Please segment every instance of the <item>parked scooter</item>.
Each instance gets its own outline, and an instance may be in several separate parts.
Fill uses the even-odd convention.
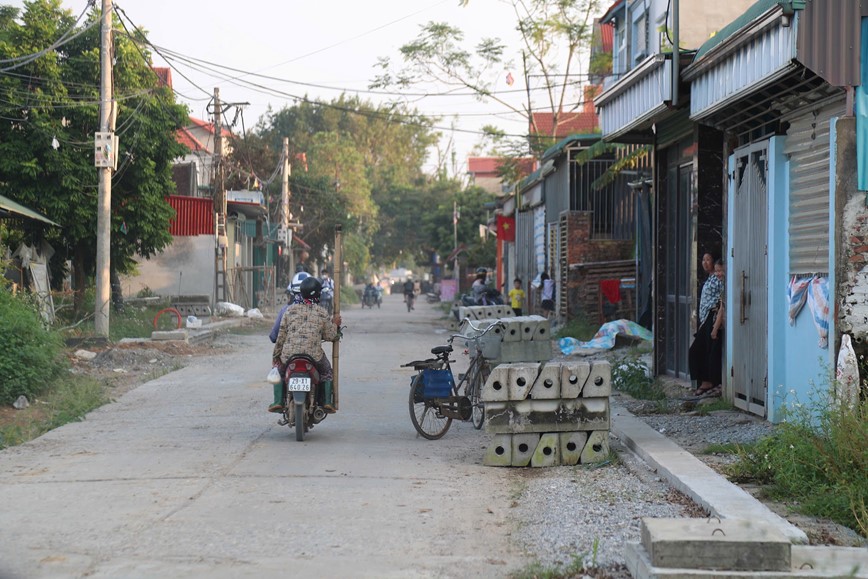
[[[430,304],[437,303],[441,301],[441,297],[439,292],[430,292],[426,293],[426,302]]]
[[[284,397],[285,401],[283,417],[278,424],[294,427],[297,441],[303,441],[305,433],[324,420],[328,415],[320,403],[322,396],[320,389],[320,376],[313,359],[308,356],[300,355],[294,355],[287,361],[287,373],[288,377],[284,385]]]

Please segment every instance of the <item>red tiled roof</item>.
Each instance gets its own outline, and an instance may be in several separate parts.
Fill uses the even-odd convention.
[[[468,157],[468,172],[478,176],[489,176],[496,177],[498,169],[503,159],[496,157]],[[530,174],[534,169],[535,160],[532,158],[522,158],[518,160],[518,169],[523,174]]]
[[[186,128],[180,128],[176,133],[176,141],[181,144],[186,146],[193,152],[206,150],[203,144]]]
[[[609,54],[613,53],[614,33],[614,27],[607,24],[599,24],[600,37],[601,43],[601,52]]]
[[[161,87],[162,85],[171,89],[173,85],[172,82],[172,78],[171,69],[167,67],[151,67],[156,74],[159,79]]]
[[[558,121],[558,125],[556,135],[554,131],[554,115],[551,113],[533,113],[533,118],[536,124],[536,134],[551,136],[558,138],[562,138],[574,134],[590,134],[595,132],[599,126],[598,116],[593,112],[580,112],[578,113],[560,113]],[[532,124],[529,132],[534,132]]]
[[[192,117],[189,117],[192,124],[197,127],[204,129],[212,134],[214,131],[214,127],[213,123],[208,122]],[[232,133],[225,127],[222,127],[222,135],[225,137],[231,137]]]

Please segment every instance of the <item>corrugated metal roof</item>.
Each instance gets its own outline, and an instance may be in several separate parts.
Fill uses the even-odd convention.
[[[200,198],[180,196],[168,196],[167,201],[176,212],[176,216],[170,222],[169,231],[172,236],[189,236],[211,234],[215,234],[214,215],[214,205],[212,200]]]
[[[44,222],[52,225],[59,226],[58,224],[50,220],[39,213],[24,206],[4,196],[0,195],[0,216],[4,215],[4,213],[22,216]]]
[[[545,151],[541,159],[544,162],[555,157],[560,155],[568,146],[582,142],[586,142],[588,144],[601,140],[601,134],[574,134],[563,139]]]
[[[860,74],[861,17],[868,9],[868,1],[863,8],[861,0],[811,0],[800,14],[798,25],[798,60],[829,83],[839,87],[861,85]]]
[[[705,55],[728,38],[771,9],[782,4],[789,4],[789,2],[782,0],[759,0],[750,7],[738,18],[722,28],[718,33],[703,44],[696,53],[695,60],[699,60]]]

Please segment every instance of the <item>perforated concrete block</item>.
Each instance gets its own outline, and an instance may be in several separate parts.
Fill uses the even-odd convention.
[[[539,374],[540,364],[531,362],[521,363],[509,364],[509,383],[508,390],[509,400],[523,400],[528,398],[531,388]]]
[[[609,453],[609,435],[608,431],[591,431],[588,437],[588,440],[580,456],[580,462],[583,464],[601,462],[606,459]]]
[[[541,316],[531,315],[533,316],[522,316],[521,329],[522,340],[531,341],[535,333],[536,333],[537,327],[540,321],[546,319]]]
[[[521,467],[525,467],[529,465],[540,439],[541,434],[516,434],[512,436],[512,466]]]
[[[582,451],[587,442],[588,432],[563,432],[559,434],[560,438],[559,445],[560,443],[561,465],[575,465],[579,463]]]
[[[506,318],[511,318],[515,317],[515,313],[511,307],[504,305],[503,313],[502,313],[501,317]]]
[[[563,417],[561,423],[566,424],[572,424],[571,430],[592,431],[610,431],[611,420],[609,398],[579,398],[577,399],[561,399]],[[564,430],[562,427],[556,430]]]
[[[473,307],[467,306],[460,306],[458,310],[460,321],[468,318],[472,320],[477,320],[476,314]]]
[[[512,462],[512,435],[508,434],[500,434],[493,437],[491,442],[485,453],[483,460],[483,464],[487,466],[511,466]]]
[[[586,362],[569,362],[561,364],[561,394],[562,398],[576,398],[580,396],[590,374],[591,370],[591,363]]]
[[[531,337],[531,340],[542,341],[550,341],[552,337],[551,334],[551,321],[544,318],[538,321],[534,332]]]
[[[582,397],[607,397],[611,395],[611,364],[607,361],[601,360],[597,360],[592,363],[590,374],[583,390]]]
[[[503,341],[506,342],[517,342],[522,340],[522,328],[521,321],[523,316],[519,317],[515,317],[501,320],[505,325]]]
[[[561,368],[559,363],[548,362],[543,365],[530,393],[531,399],[561,399],[560,378]]]
[[[505,401],[509,399],[509,366],[503,364],[494,367],[483,386],[481,393],[481,397],[484,403],[495,401]]]
[[[541,435],[540,440],[532,457],[531,462],[531,467],[544,467],[557,466],[561,465],[560,458],[559,437],[558,433],[545,433]]]

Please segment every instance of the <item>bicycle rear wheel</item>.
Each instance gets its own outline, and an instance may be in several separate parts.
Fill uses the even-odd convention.
[[[445,435],[452,423],[452,419],[442,415],[432,400],[423,398],[423,387],[421,372],[415,376],[411,384],[409,400],[410,417],[414,427],[421,436],[430,440],[436,440]]]
[[[490,373],[490,369],[486,360],[479,360],[473,371],[473,374],[467,388],[467,395],[472,405],[472,423],[475,429],[480,430],[484,423],[485,413],[484,406],[481,397],[481,390]]]

